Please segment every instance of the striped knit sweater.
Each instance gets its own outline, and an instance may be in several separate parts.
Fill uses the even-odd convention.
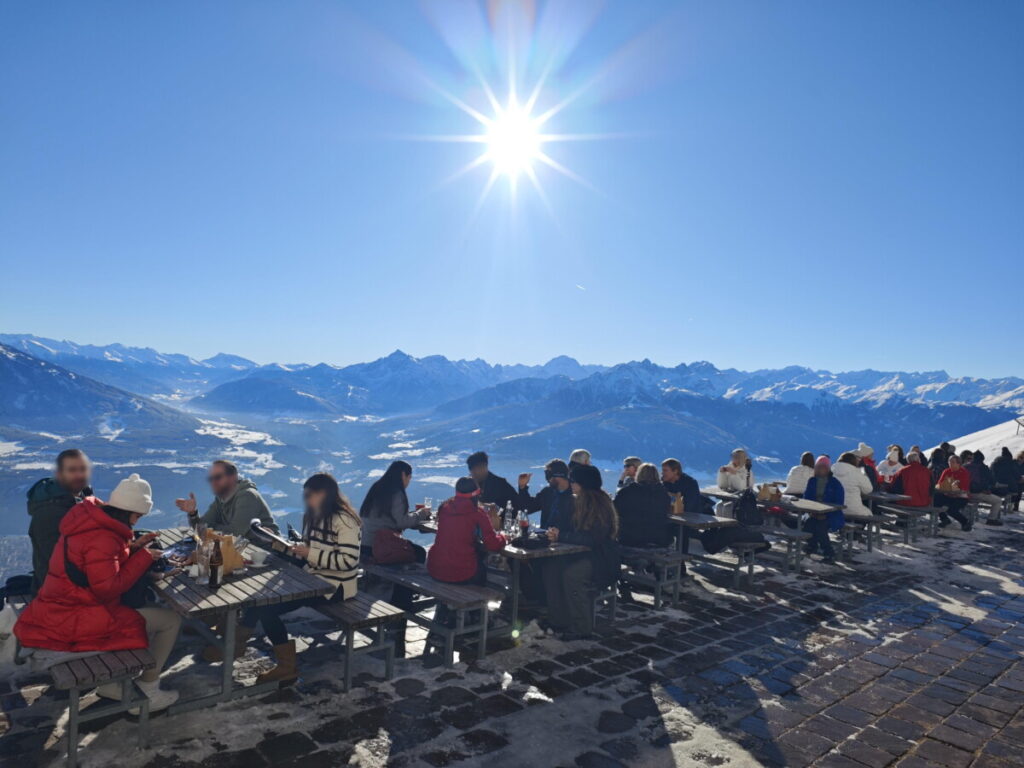
[[[341,588],[343,600],[355,596],[357,589],[356,582],[360,556],[361,526],[347,514],[337,514],[330,517],[331,530],[314,530],[307,538],[307,543],[310,549],[307,560],[311,571],[332,585],[336,591]],[[338,597],[335,593],[329,599]]]

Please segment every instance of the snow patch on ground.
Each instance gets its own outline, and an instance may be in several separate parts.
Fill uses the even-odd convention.
[[[267,433],[251,430],[236,424],[207,420],[200,420],[204,426],[196,430],[197,434],[216,437],[226,440],[233,445],[240,446],[251,444],[261,444],[271,446],[284,445]]]

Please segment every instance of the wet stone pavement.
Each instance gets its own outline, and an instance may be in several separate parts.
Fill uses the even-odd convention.
[[[311,616],[293,626],[311,646],[304,651],[301,683],[258,700],[244,700],[203,712],[153,718],[150,749],[133,750],[133,725],[122,720],[98,724],[83,741],[82,765],[142,765],[154,768],[374,765],[405,766],[780,766],[948,768],[1024,766],[1024,534],[1019,520],[1007,526],[922,540],[908,547],[890,540],[881,552],[858,554],[856,565],[814,565],[800,577],[764,570],[753,594],[732,592],[730,574],[703,564],[693,569],[678,608],[655,611],[642,593],[637,604],[621,604],[617,622],[594,640],[563,643],[530,626],[519,645],[498,647],[483,661],[429,670],[415,657],[400,664],[394,681],[382,682],[378,663],[367,660],[350,695],[343,693],[329,626]],[[37,676],[0,683],[8,733],[0,741],[0,763],[32,766],[59,760],[62,700]],[[169,678],[172,682],[207,673],[186,654],[177,658]],[[245,659],[249,675],[266,662],[258,646]]]

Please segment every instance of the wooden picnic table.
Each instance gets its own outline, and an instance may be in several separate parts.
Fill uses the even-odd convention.
[[[169,578],[155,581],[154,588],[168,605],[185,618],[194,620],[195,627],[225,652],[220,689],[212,694],[179,702],[172,707],[172,711],[185,711],[213,705],[242,696],[258,694],[278,688],[277,683],[243,687],[235,687],[233,677],[233,655],[238,614],[240,610],[328,595],[332,590],[331,584],[271,553],[263,567],[250,567],[225,577],[215,592],[183,571]],[[165,548],[191,535],[187,529],[166,529],[158,532],[161,547]],[[217,638],[202,619],[216,617],[224,632],[223,639]]]
[[[908,495],[892,493],[884,491],[875,491],[864,496],[864,498],[874,502],[879,502],[885,504],[895,503],[898,504],[911,500],[911,496]]]
[[[691,531],[701,531],[713,529],[738,526],[738,522],[734,519],[699,513],[685,513],[681,515],[667,515],[668,520],[680,526],[680,531],[677,537],[677,548],[684,555],[688,555],[688,544]]]
[[[726,501],[736,501],[740,498],[740,494],[736,492],[727,491],[715,485],[702,487],[699,492],[703,495],[708,496]]]
[[[805,513],[817,517],[822,516],[834,511],[843,510],[845,505],[826,504],[812,500],[801,498],[794,498],[783,496],[781,500],[776,501],[771,503],[789,511],[801,514]]]
[[[554,557],[574,555],[589,552],[590,548],[583,545],[578,545],[559,542],[554,542],[544,547],[533,549],[529,549],[508,545],[500,553],[510,561],[511,578],[510,631],[518,630],[518,622],[521,564],[525,561],[532,561]]]
[[[510,609],[510,631],[516,629],[518,621],[521,568],[522,562],[584,553],[591,551],[587,546],[555,542],[543,547],[530,549],[508,545],[502,551],[498,553],[510,561],[511,582],[510,587],[511,596]],[[437,520],[430,520],[422,523],[416,530],[426,534],[437,534]]]

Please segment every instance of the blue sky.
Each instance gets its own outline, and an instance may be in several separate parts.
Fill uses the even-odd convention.
[[[677,2],[537,3],[495,2],[490,8],[470,2],[222,2],[213,3],[6,2],[0,8],[0,244],[3,280],[0,329],[96,343],[120,342],[203,356],[226,350],[259,360],[353,362],[401,350],[533,363],[561,353],[603,364],[646,357],[668,364],[701,359],[745,369],[793,364],[825,368],[945,369],[961,375],[1019,375],[1024,274],[1024,4],[1017,2]],[[541,164],[537,172],[547,205],[524,179],[513,196],[503,177],[480,202],[489,166],[444,181],[481,152],[480,144],[414,140],[423,136],[479,133],[480,126],[441,93],[487,111],[475,68],[504,101],[510,49],[523,90],[552,62],[538,106],[583,92],[546,123],[551,132],[612,137],[544,145],[549,155],[582,179],[582,183]],[[519,45],[505,46],[506,19],[518,20]]]

